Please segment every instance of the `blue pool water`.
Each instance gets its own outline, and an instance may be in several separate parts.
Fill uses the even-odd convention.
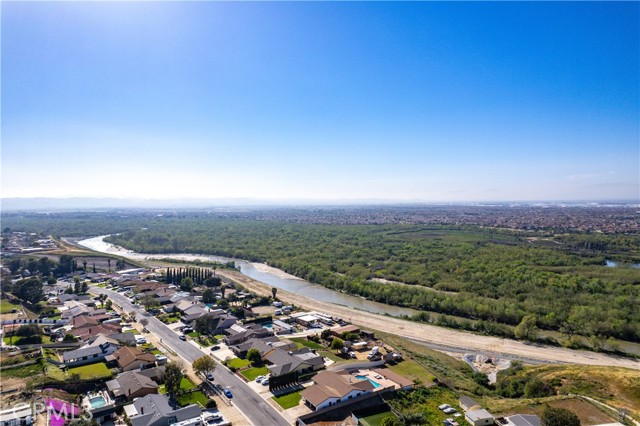
[[[98,396],[90,399],[89,401],[93,409],[102,407],[106,405],[106,401],[103,396]]]
[[[262,323],[261,326],[268,329],[272,329],[273,328],[273,324],[270,322],[266,322],[268,323]]]
[[[358,379],[363,380],[365,379],[369,381],[374,387],[375,388],[377,388],[381,386],[380,384],[371,379],[366,376],[362,375],[356,375],[355,377]]]

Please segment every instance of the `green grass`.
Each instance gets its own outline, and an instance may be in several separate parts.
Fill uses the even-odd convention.
[[[157,349],[153,349],[151,352],[152,354],[157,355],[164,355],[163,352]]]
[[[183,390],[188,390],[195,389],[195,385],[194,384],[189,378],[185,377],[183,377],[180,384],[180,389]]]
[[[2,338],[3,342],[7,345],[10,345],[14,343],[12,342],[16,342],[19,338],[16,336],[12,336],[14,337],[4,337]]]
[[[192,337],[194,339],[195,339],[200,336],[200,333],[196,331],[194,331],[189,333],[188,332],[187,336]]]
[[[386,411],[381,413],[364,417],[359,419],[359,420],[363,426],[379,426],[384,418],[389,417],[396,417],[391,411]]]
[[[3,377],[26,378],[31,377],[35,377],[42,374],[42,367],[38,362],[36,364],[14,368],[4,369],[1,373]]]
[[[252,363],[250,361],[241,359],[239,358],[234,358],[229,361],[227,365],[229,368],[233,368],[240,369],[248,366]]]
[[[278,397],[272,397],[272,399],[280,405],[284,410],[298,406],[301,400],[301,391],[296,392],[285,395]]]
[[[431,374],[423,367],[416,362],[412,360],[404,360],[393,366],[387,366],[392,371],[410,379],[411,380],[418,379],[424,385],[428,385],[433,383],[434,376]]]
[[[305,346],[311,349],[321,350],[328,349],[322,345],[312,341],[302,338],[292,338],[291,340],[296,343],[299,347]]]
[[[14,309],[19,309],[20,305],[15,305],[11,303],[8,300],[4,299],[0,301],[0,314],[5,314],[10,313]]]
[[[135,329],[130,329],[132,330],[127,330],[124,332],[135,333],[133,334],[138,334],[138,331]]]
[[[204,408],[209,400],[209,398],[204,395],[201,391],[197,391],[189,393],[183,394],[177,397],[178,404],[183,407],[192,404],[199,404]]]
[[[241,371],[241,374],[250,381],[251,381],[255,380],[258,376],[262,375],[266,375],[269,371],[267,367],[254,367],[256,368],[251,368]]]
[[[399,392],[386,399],[393,409],[401,413],[418,411],[423,414],[424,424],[433,425],[441,425],[443,420],[451,416],[444,413],[437,408],[442,404],[449,404],[460,411],[458,404],[458,394],[451,390],[442,386],[435,386],[427,388],[420,388],[410,392]],[[460,425],[464,424],[464,418],[461,418]]]
[[[46,370],[46,376],[51,379],[63,382],[67,379],[65,372],[58,367],[54,365],[47,363]]]
[[[158,391],[159,394],[165,394],[167,393],[166,386],[163,384],[159,386]]]
[[[322,350],[318,352],[320,356],[326,357],[335,362],[349,362],[354,361],[355,363],[355,360],[346,360],[342,358],[339,357],[335,352],[335,351],[326,350]]]
[[[67,373],[70,377],[73,374],[78,374],[82,380],[91,380],[101,378],[107,378],[112,376],[111,370],[103,363],[97,363],[78,367],[69,368]]]

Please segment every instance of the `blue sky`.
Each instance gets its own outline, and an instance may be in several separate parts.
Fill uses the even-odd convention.
[[[636,199],[640,198],[639,104],[639,3],[557,2],[336,3],[108,2],[2,2],[2,197],[72,197],[205,198],[234,197],[264,200],[367,200],[430,201]]]

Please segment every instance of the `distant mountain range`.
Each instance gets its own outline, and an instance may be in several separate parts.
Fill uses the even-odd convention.
[[[1,211],[56,211],[122,209],[198,209],[224,207],[263,207],[346,206],[403,205],[465,205],[488,206],[527,206],[538,207],[561,206],[611,206],[640,207],[637,200],[622,200],[570,202],[557,201],[481,202],[433,202],[379,199],[345,200],[273,200],[242,198],[197,199],[193,198],[177,199],[145,199],[113,198],[95,198],[87,197],[65,198],[39,197],[41,198],[2,198],[0,206]]]

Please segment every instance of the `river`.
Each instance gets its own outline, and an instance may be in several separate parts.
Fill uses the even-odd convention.
[[[215,261],[225,263],[233,260],[239,268],[242,274],[271,286],[308,297],[315,300],[341,305],[378,314],[387,314],[393,316],[411,316],[419,312],[413,309],[394,306],[368,300],[362,298],[341,293],[296,277],[276,268],[260,263],[251,262],[244,260],[211,255],[179,253],[171,254],[153,254],[137,253],[104,241],[108,235],[104,235],[77,241],[76,244],[98,252],[113,254],[134,260],[149,260],[167,258],[187,261],[192,260],[204,260]]]

